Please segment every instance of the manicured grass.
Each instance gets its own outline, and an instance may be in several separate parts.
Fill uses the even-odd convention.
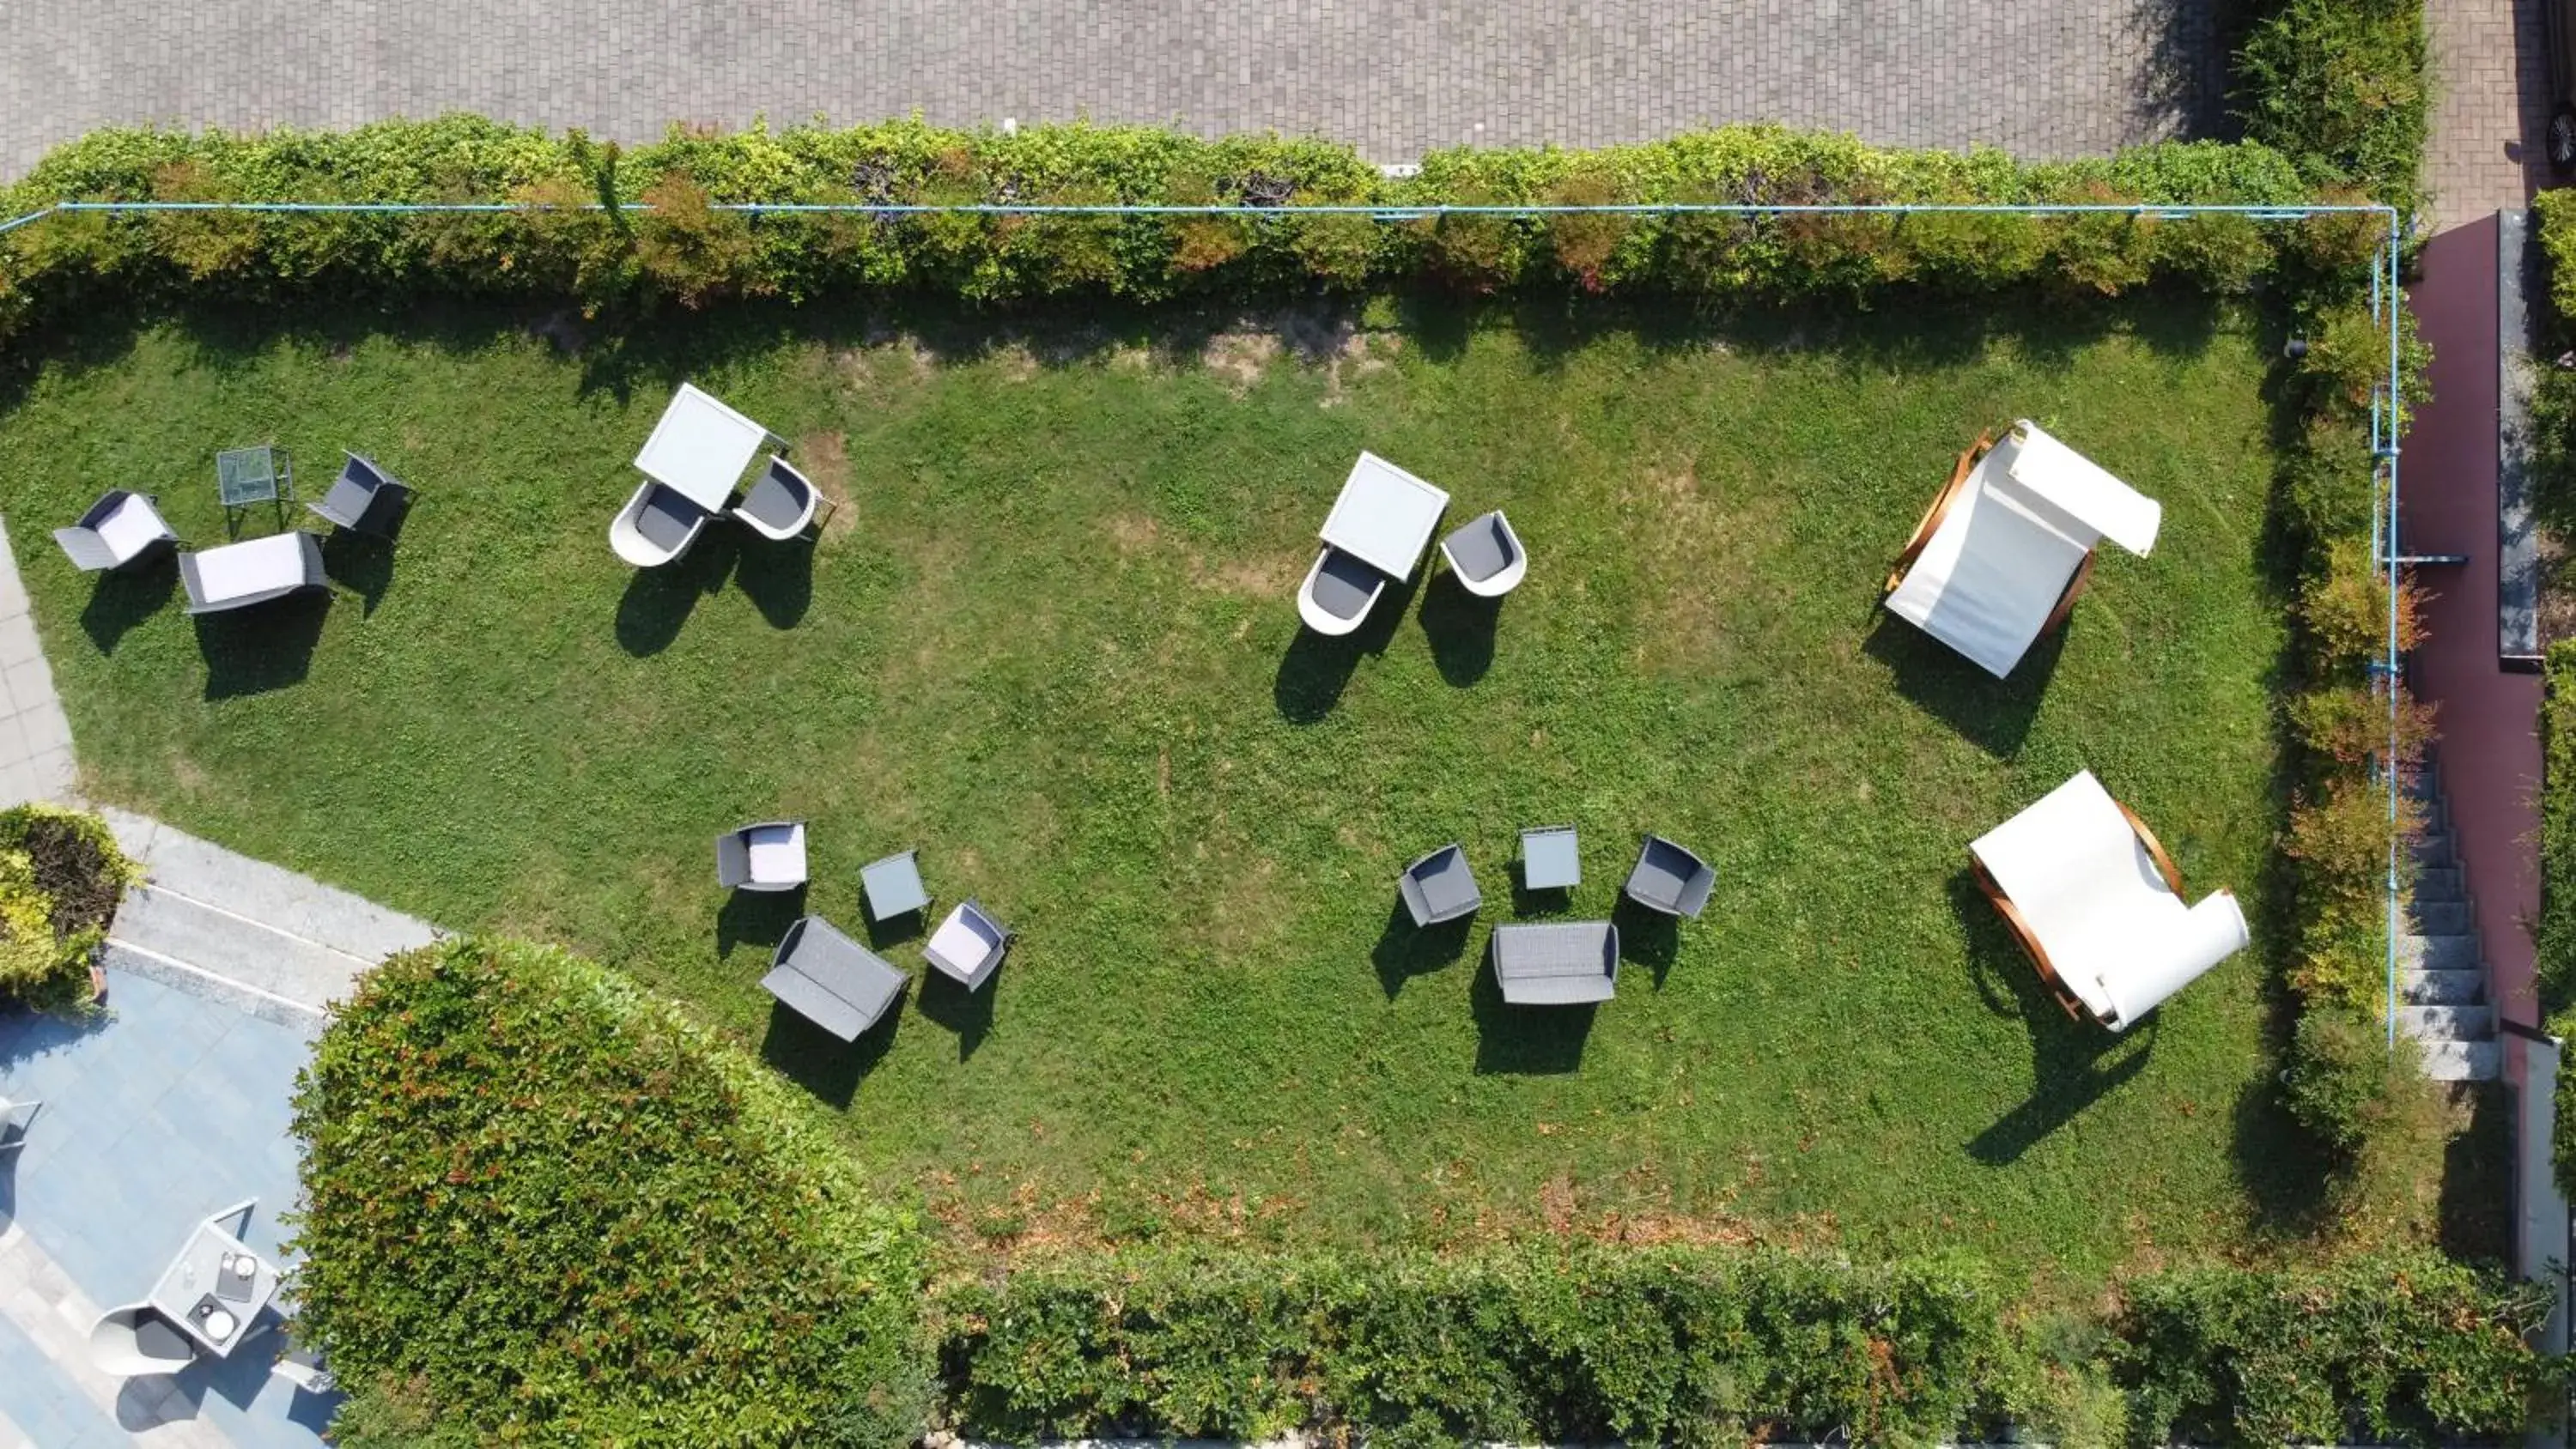
[[[1967,840],[2087,765],[2157,828],[2193,887],[2257,896],[2276,815],[2268,685],[2284,609],[2256,561],[2270,465],[2253,332],[2151,301],[2094,316],[2047,308],[1763,320],[1704,332],[1426,320],[1303,351],[1112,325],[941,345],[816,319],[667,320],[653,337],[565,355],[502,321],[329,322],[289,335],[173,326],[46,368],[0,420],[8,518],[95,792],[443,922],[559,939],[685,997],[843,1109],[854,1154],[965,1230],[1067,1234],[1237,1231],[1277,1240],[1452,1240],[1544,1226],[1648,1235],[1791,1235],[1874,1247],[1970,1243],[2032,1274],[2087,1282],[2139,1258],[2235,1247],[2260,1231],[2263,1173],[2285,1153],[2263,1109],[2262,951],[2246,953],[2116,1042],[2057,1013],[1965,878]],[[2165,504],[2154,557],[2107,552],[2070,628],[2000,685],[1874,608],[1887,563],[1968,439],[2019,414],[2034,417]],[[344,444],[370,453],[421,491],[390,567],[334,545],[337,601],[194,626],[161,578],[91,590],[44,537],[106,486],[149,488],[193,541],[219,540],[211,454],[274,437],[318,496]],[[783,816],[813,820],[814,907],[858,932],[857,867],[911,845],[943,901],[976,895],[1023,936],[983,997],[917,984],[894,1023],[850,1052],[779,1024],[757,982],[791,906],[716,891],[709,840],[728,825]],[[634,452],[683,375],[793,438],[812,473],[850,500],[811,557],[717,531],[668,576],[637,577],[605,545]],[[1537,561],[1489,628],[1444,579],[1392,596],[1356,651],[1299,639],[1293,597],[1323,511],[1363,446],[1452,490],[1452,519],[1504,505]],[[1707,916],[1672,932],[1628,916],[1620,997],[1593,1015],[1508,1013],[1480,967],[1488,927],[1517,913],[1603,915],[1646,829],[1697,847],[1721,872]],[[1396,870],[1451,838],[1465,842],[1488,901],[1473,931],[1417,936],[1393,915]],[[1585,877],[1570,903],[1515,904],[1508,867],[1520,825],[1581,826]],[[920,978],[916,942],[885,948]]]

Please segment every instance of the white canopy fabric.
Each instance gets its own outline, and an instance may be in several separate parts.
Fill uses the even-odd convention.
[[[1885,605],[1997,677],[2006,677],[2033,644],[2093,546],[2104,536],[2141,555],[2151,550],[2160,522],[2161,507],[2024,419],[1979,461]]]
[[[2117,1033],[2250,942],[2248,927],[2233,894],[2222,890],[2187,908],[2166,880],[2126,816],[2090,771],[2083,771],[1971,845],[1971,852],[2013,906],[2057,976],[2095,1018]]]

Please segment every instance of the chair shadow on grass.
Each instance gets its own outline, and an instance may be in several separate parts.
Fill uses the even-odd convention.
[[[204,698],[211,701],[248,696],[289,687],[307,678],[332,602],[328,591],[317,590],[292,595],[239,610],[193,616],[193,621],[207,670]]]
[[[101,654],[112,654],[126,634],[166,607],[178,589],[178,572],[174,561],[166,556],[136,573],[100,572],[80,618],[81,626]]]
[[[396,553],[392,541],[337,528],[321,545],[327,577],[359,594],[363,604],[362,617],[371,617],[392,585]]]
[[[1371,959],[1387,999],[1394,1000],[1410,978],[1435,972],[1462,958],[1476,918],[1471,915],[1425,927],[1417,927],[1400,898],[1394,904],[1380,937],[1371,950]]]
[[[806,913],[808,889],[801,885],[791,890],[765,891],[733,890],[716,916],[717,952],[719,959],[729,960],[738,947],[748,944],[772,952],[792,924]]]
[[[1348,636],[1328,637],[1300,626],[1283,655],[1274,682],[1274,702],[1281,716],[1295,725],[1315,723],[1328,716],[1341,698],[1363,655],[1381,655],[1389,647],[1413,601],[1416,585],[1409,581],[1390,581],[1362,627]]]
[[[1423,602],[1417,617],[1442,678],[1453,687],[1464,688],[1479,682],[1492,666],[1503,599],[1477,597],[1460,584],[1453,574],[1443,571],[1425,586]]]
[[[833,1107],[847,1109],[864,1077],[891,1049],[903,1018],[910,986],[908,981],[880,1018],[854,1041],[845,1043],[781,1003],[774,1002],[760,1050],[763,1061]]]
[[[975,990],[970,990],[935,967],[924,971],[919,1003],[923,1016],[957,1034],[959,1062],[968,1061],[990,1033],[1002,980],[1008,972],[1007,956]]]
[[[1474,1071],[1481,1075],[1563,1075],[1578,1071],[1597,1012],[1597,1003],[1544,1006],[1517,1006],[1506,1002],[1489,962],[1481,958],[1476,963],[1470,994],[1471,1015],[1479,1033]]]
[[[1678,956],[1681,924],[1676,918],[1638,903],[1623,892],[1614,905],[1610,917],[1619,934],[1620,958],[1650,970],[1656,990],[1661,990]]]
[[[734,579],[768,624],[780,630],[796,626],[808,612],[813,597],[813,565],[815,545],[811,538],[781,542],[754,538],[741,547],[734,569]]]
[[[1965,1149],[1973,1159],[1990,1166],[2008,1165],[2144,1068],[2153,1050],[2157,1017],[2123,1035],[2069,1016],[2044,987],[2028,957],[1976,883],[1972,871],[1963,867],[1952,878],[1948,892],[1968,943],[1967,959],[1974,986],[1990,1013],[2021,1015],[2029,1032],[2035,1080],[2030,1097],[1971,1139]]]
[[[631,656],[650,657],[671,645],[696,606],[705,597],[719,590],[736,563],[740,545],[733,528],[711,520],[692,548],[678,560],[656,567],[636,569],[621,599],[615,625],[618,642]]]
[[[2000,680],[1907,621],[1880,610],[1877,624],[1864,643],[1864,653],[1890,669],[1895,687],[1907,699],[1997,759],[2011,759],[2028,736],[2063,649],[2072,622],[2061,624],[2036,641],[2005,679]]]

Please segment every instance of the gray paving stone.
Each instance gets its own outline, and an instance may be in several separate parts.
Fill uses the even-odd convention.
[[[2224,59],[2215,36],[2219,0],[2070,0],[1970,7],[1909,0],[1588,0],[1513,0],[1477,6],[1322,0],[1299,5],[1183,0],[1067,5],[1038,0],[904,0],[858,9],[824,0],[570,0],[538,8],[508,0],[306,8],[275,0],[19,0],[0,44],[0,178],[22,175],[47,146],[107,123],[327,127],[459,109],[627,141],[658,139],[666,124],[876,120],[918,112],[935,124],[1056,121],[1171,122],[1205,134],[1274,129],[1346,140],[1377,162],[1408,162],[1431,148],[1462,143],[1594,145],[1654,138],[1699,124],[1762,120],[1851,131],[1880,144],[1961,147],[1978,142],[2033,156],[2098,154],[2135,140],[2207,127],[2223,103]]]

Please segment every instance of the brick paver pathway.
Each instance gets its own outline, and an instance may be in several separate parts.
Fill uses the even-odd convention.
[[[2446,230],[2502,209],[2523,206],[2532,188],[2552,181],[2542,148],[2542,131],[2549,114],[2543,4],[2552,0],[2430,0],[2427,9],[2438,92],[2426,162],[2435,230]]]
[[[740,126],[761,112],[780,125],[822,113],[844,123],[919,112],[937,124],[1073,119],[1177,123],[1207,133],[1270,128],[1349,140],[1376,162],[1408,162],[1429,148],[1466,142],[1589,145],[1659,137],[1697,124],[1761,119],[1855,131],[1875,143],[1950,146],[1980,141],[2033,157],[2083,155],[2202,124],[2223,101],[2223,61],[2211,39],[2218,0],[1331,0],[901,0],[866,6],[815,0],[451,0],[436,5],[350,0],[16,0],[0,30],[0,177],[21,175],[47,145],[108,122],[322,127],[461,109],[620,139],[653,139],[670,120]]]

